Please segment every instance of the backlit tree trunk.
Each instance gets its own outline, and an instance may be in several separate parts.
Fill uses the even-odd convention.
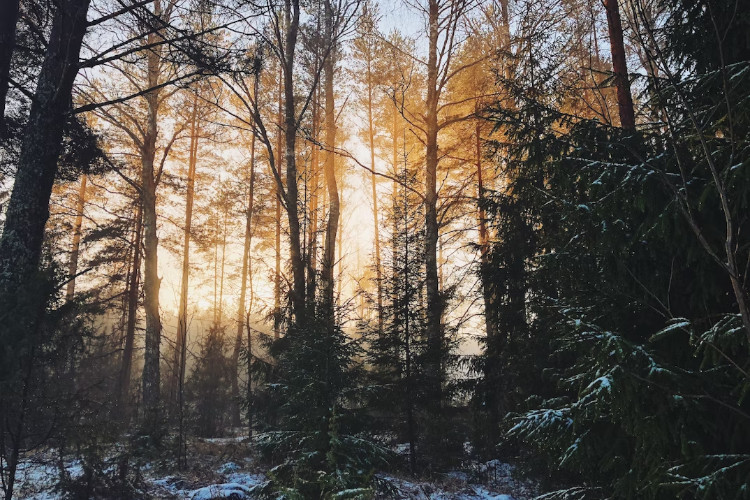
[[[373,115],[373,77],[372,58],[373,54],[369,52],[367,62],[367,81],[368,115],[368,134],[370,153],[371,185],[373,204],[374,240],[375,250],[374,255],[376,272],[377,292],[378,333],[383,334],[383,304],[381,256],[379,226],[378,203],[376,175],[374,134]]]
[[[631,129],[635,128],[635,124],[634,109],[627,67],[620,13],[619,9],[618,0],[603,0],[607,17],[611,51],[616,88],[619,114],[621,127],[627,129]]]
[[[437,51],[439,28],[439,5],[437,0],[429,0],[428,23],[427,93],[425,115],[425,190],[424,194],[425,218],[425,282],[427,306],[426,317],[429,357],[428,366],[429,390],[435,403],[439,404],[441,397],[442,315],[442,301],[439,287],[437,257],[438,234],[437,203],[438,129],[438,58]]]
[[[73,299],[75,292],[76,276],[78,268],[79,255],[83,218],[83,214],[86,198],[87,175],[82,175],[76,205],[76,217],[73,229],[73,238],[71,251],[68,270],[69,281],[66,290],[66,300],[69,301]]]
[[[139,198],[136,213],[134,235],[132,245],[132,267],[127,288],[127,318],[124,343],[118,380],[118,388],[117,395],[120,407],[128,398],[132,373],[132,361],[134,348],[139,294],[141,259],[141,250],[143,233],[142,218],[142,205]]]
[[[182,399],[182,386],[184,381],[187,335],[187,312],[189,289],[190,252],[190,243],[192,227],[192,217],[195,187],[195,177],[197,162],[198,136],[197,115],[197,96],[193,101],[193,108],[190,119],[190,137],[186,194],[185,220],[183,238],[183,254],[181,270],[181,282],[180,299],[178,311],[178,322],[173,362],[174,372],[172,385],[173,398]]]
[[[281,202],[282,190],[280,186],[276,183],[275,196],[275,258],[274,281],[274,338],[278,340],[281,320]],[[280,67],[279,77],[278,106],[278,125],[276,155],[276,164],[281,172],[282,159],[283,139],[283,89],[284,81],[282,68]]]
[[[305,272],[301,249],[300,224],[299,220],[298,203],[299,198],[296,159],[296,142],[297,126],[294,72],[295,57],[300,17],[300,5],[299,0],[286,0],[285,5],[286,44],[284,50],[283,76],[284,80],[284,143],[286,174],[286,208],[289,222],[290,256],[292,272],[292,286],[291,295],[293,312],[297,323],[304,322],[306,302],[305,297]]]
[[[307,263],[307,294],[308,300],[313,300],[315,295],[317,264],[317,241],[319,209],[320,169],[319,153],[320,149],[316,144],[312,144],[309,188],[310,194],[308,211],[309,215]],[[320,92],[316,89],[312,103],[312,129],[311,134],[314,141],[318,141],[320,115],[319,111],[320,101],[319,96]]]
[[[249,190],[246,210],[244,239],[240,288],[240,293],[237,311],[237,330],[232,359],[232,394],[233,398],[232,409],[232,426],[238,426],[240,422],[238,367],[240,353],[245,326],[246,314],[245,304],[249,271],[250,248],[252,241],[252,215],[254,208],[255,157],[255,149],[256,139],[254,135],[251,140]],[[258,79],[256,74],[254,89],[254,94],[257,95],[258,87]],[[248,354],[250,348],[248,343]]]
[[[148,92],[145,97],[147,105],[147,119],[141,153],[143,204],[144,244],[144,304],[146,324],[144,362],[142,378],[142,395],[144,408],[147,414],[154,417],[160,402],[160,350],[161,328],[159,305],[160,278],[157,273],[158,259],[157,255],[158,247],[157,227],[155,161],[160,93],[159,88]],[[148,88],[153,89],[159,83],[160,63],[160,51],[153,49],[147,52],[147,70]],[[154,0],[154,16],[158,19],[161,15],[160,0]],[[147,39],[149,44],[157,42],[157,34],[150,34]]]
[[[326,60],[324,68],[325,118],[325,142],[328,150],[325,156],[324,172],[329,198],[329,210],[321,273],[324,312],[329,318],[333,319],[334,279],[334,268],[336,261],[336,245],[340,212],[338,187],[335,170],[335,156],[334,152],[336,137],[335,108],[333,83],[335,67],[333,51]],[[333,43],[333,13],[330,1],[325,1],[325,10],[326,39],[327,43]]]

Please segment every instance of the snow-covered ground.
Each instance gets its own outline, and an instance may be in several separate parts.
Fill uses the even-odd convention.
[[[376,476],[379,480],[378,495],[382,498],[428,500],[527,500],[539,495],[538,485],[530,480],[520,480],[515,477],[513,465],[496,460],[483,463],[474,463],[467,466],[465,470],[457,470],[437,475],[429,480],[382,474]]]
[[[253,499],[267,481],[262,466],[253,459],[248,444],[234,439],[201,441],[207,448],[196,448],[196,454],[189,457],[189,467],[186,471],[169,470],[162,464],[145,463],[140,469],[142,475],[139,487],[142,493],[141,498],[206,500],[229,498],[234,500]],[[377,498],[413,500],[529,500],[540,493],[533,481],[517,479],[514,474],[514,466],[497,460],[484,463],[471,463],[463,469],[434,475],[428,479],[382,473],[376,475]],[[19,464],[15,499],[52,500],[63,497],[55,488],[60,476],[59,457],[51,451],[27,457]],[[74,479],[83,476],[83,465],[77,460],[67,460],[62,463],[68,475]]]
[[[190,471],[184,474],[163,474],[149,464],[143,467],[143,490],[139,498],[207,500],[226,498],[238,500],[255,498],[254,492],[268,480],[263,474],[248,471],[248,467],[252,462],[242,465],[230,460],[213,471],[204,471],[196,477],[195,471]],[[38,453],[19,464],[13,498],[28,500],[54,500],[64,497],[57,487],[60,476],[59,460],[50,453]],[[64,462],[65,470],[73,480],[83,475],[83,467],[78,460]]]

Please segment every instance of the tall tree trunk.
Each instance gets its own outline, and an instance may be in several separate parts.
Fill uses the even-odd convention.
[[[186,368],[187,340],[187,312],[189,288],[190,240],[192,229],[192,214],[193,210],[199,134],[197,119],[198,104],[196,95],[193,101],[193,111],[191,117],[186,201],[185,224],[183,239],[183,252],[180,301],[178,312],[178,324],[176,344],[174,354],[174,374],[176,378],[173,382],[178,410],[178,454],[177,458],[178,466],[183,467],[187,466],[184,408],[184,387]]]
[[[214,251],[213,262],[214,266],[213,279],[214,290],[213,297],[213,321],[214,325],[218,324],[218,258],[218,235],[214,235]],[[218,221],[217,224],[218,227]]]
[[[375,261],[377,288],[377,299],[378,331],[381,336],[383,333],[383,292],[381,260],[378,207],[377,184],[375,171],[376,167],[375,162],[374,129],[373,120],[373,88],[372,65],[372,53],[369,52],[367,62],[367,80],[368,102],[368,135],[370,152],[371,180],[371,185],[373,204],[374,237],[375,255]]]
[[[291,295],[293,311],[296,323],[304,323],[306,303],[305,296],[305,270],[301,250],[300,227],[298,207],[299,198],[296,159],[296,138],[297,128],[294,69],[294,63],[300,18],[300,5],[299,0],[285,0],[286,31],[283,70],[284,84],[284,125],[286,177],[286,207],[289,225],[290,257],[293,277]]]
[[[394,212],[398,202],[398,184],[397,180],[400,175],[398,165],[398,122],[399,112],[394,101],[391,136],[392,144],[392,173],[393,177],[392,182],[392,208]],[[394,259],[398,253],[397,240],[395,236],[398,234],[398,222],[396,217],[394,216],[391,230],[393,235],[391,239],[391,251]],[[397,291],[395,286],[392,293],[392,299],[395,303],[397,299]]]
[[[76,205],[76,217],[73,229],[73,238],[68,270],[69,281],[66,290],[66,299],[68,302],[72,300],[75,293],[76,275],[78,271],[78,267],[80,244],[82,230],[83,214],[86,198],[87,175],[82,175]]]
[[[281,206],[282,186],[277,184],[275,191],[275,259],[274,282],[274,337],[277,341],[280,335],[281,313]],[[280,65],[278,97],[278,118],[277,153],[276,164],[279,165],[279,171],[281,173],[283,141],[283,133],[282,133],[284,121],[283,116],[283,90],[284,86],[283,69]]]
[[[246,313],[245,305],[249,270],[250,249],[252,240],[252,215],[254,208],[255,159],[255,149],[256,139],[254,135],[251,140],[249,191],[246,210],[245,227],[240,288],[240,293],[237,311],[237,330],[232,359],[232,426],[239,426],[240,422],[239,391],[239,358],[245,325]],[[258,78],[256,74],[254,89],[254,97],[258,95]],[[250,364],[249,350],[251,345],[248,343],[248,364]],[[248,342],[250,338],[248,329]],[[248,366],[248,375],[250,371]],[[250,384],[250,378],[247,383]]]
[[[145,96],[148,111],[146,127],[141,153],[143,201],[144,235],[144,304],[146,324],[144,362],[142,378],[142,391],[143,405],[148,419],[155,419],[160,401],[160,349],[161,327],[159,308],[159,296],[160,280],[157,273],[158,259],[157,255],[158,247],[156,202],[156,182],[154,165],[158,132],[159,89],[148,91]],[[161,63],[159,52],[153,49],[147,52],[147,70],[148,88],[154,88],[158,83]],[[154,17],[161,18],[161,6],[159,0],[154,1]],[[156,43],[158,34],[150,34],[147,39],[149,44]]]
[[[441,403],[442,369],[441,365],[442,353],[442,302],[439,286],[437,258],[438,233],[437,208],[437,192],[436,185],[438,158],[438,126],[437,115],[439,95],[437,77],[438,77],[437,54],[439,5],[437,0],[429,0],[429,24],[426,108],[425,112],[426,124],[425,191],[425,280],[427,307],[426,322],[428,340],[428,390],[433,403],[438,409]]]
[[[402,189],[403,197],[402,201],[403,237],[403,269],[402,273],[403,285],[403,296],[400,300],[402,305],[402,319],[404,331],[404,372],[406,391],[406,402],[407,438],[409,445],[409,472],[414,472],[416,468],[416,449],[417,433],[415,415],[415,390],[412,369],[412,332],[410,326],[410,309],[412,296],[414,288],[411,281],[410,270],[410,249],[409,240],[410,236],[409,211],[410,206],[407,186],[409,182],[408,161],[406,150],[406,138],[404,127],[402,144],[403,150],[403,185]],[[396,218],[395,228],[398,234],[398,222]],[[400,352],[396,354],[400,357]]]
[[[138,305],[141,261],[141,249],[143,233],[142,217],[142,204],[139,197],[135,221],[135,226],[132,247],[133,251],[132,268],[127,287],[127,319],[125,333],[124,346],[122,354],[117,393],[119,408],[126,402],[130,389],[133,356]]]
[[[39,281],[36,276],[40,260],[45,225],[49,215],[49,201],[61,150],[64,124],[71,105],[72,86],[78,70],[79,54],[86,28],[86,17],[90,0],[61,0],[55,9],[45,56],[40,72],[25,131],[12,192],[7,208],[0,249],[0,318],[5,326],[0,334],[0,384],[17,372],[21,344],[35,342],[32,337],[44,309],[45,295],[39,291]]]
[[[181,388],[184,381],[185,371],[184,361],[186,357],[187,331],[187,314],[189,290],[190,250],[190,243],[192,228],[192,217],[194,201],[196,166],[197,167],[198,134],[197,117],[198,105],[196,96],[193,101],[193,108],[190,119],[190,137],[186,194],[185,220],[183,238],[183,250],[181,272],[181,282],[180,299],[178,311],[178,324],[173,362],[174,372],[171,386],[172,400],[179,404],[181,397]]]
[[[253,357],[253,352],[252,329],[250,326],[250,311],[252,311],[254,300],[254,293],[252,277],[253,273],[252,266],[252,259],[249,262],[249,270],[250,278],[249,282],[250,294],[248,309],[245,318],[245,327],[247,335],[247,386],[246,390],[247,404],[248,436],[251,440],[253,436],[253,411],[254,407],[253,396],[253,367],[252,363]]]
[[[334,90],[333,85],[335,65],[333,50],[330,55],[326,58],[324,66],[325,118],[325,142],[328,149],[325,156],[324,172],[329,198],[329,211],[323,257],[321,275],[324,313],[329,319],[333,320],[334,290],[334,268],[336,261],[336,242],[338,230],[340,211],[339,195],[335,169],[335,155],[333,151],[335,147],[336,135]],[[327,43],[333,43],[333,12],[330,0],[325,0],[325,27]]]
[[[343,241],[342,237],[343,233],[343,214],[341,210],[343,210],[343,201],[339,201],[339,205],[340,209],[338,226],[341,228],[337,233],[337,237],[338,241],[337,246],[338,256],[337,260],[338,264],[338,278],[335,280],[337,289],[336,296],[337,305],[340,307],[342,303],[341,298],[341,294],[343,279],[344,268],[343,255]]]
[[[223,306],[224,284],[226,261],[227,230],[227,222],[228,216],[226,202],[223,208],[223,215],[222,213],[223,221],[222,240],[221,263],[221,268],[219,292],[218,324],[220,325],[223,320]]]
[[[4,0],[0,9],[0,137],[5,137],[6,127],[4,118],[5,112],[7,95],[9,87],[10,69],[12,57],[15,48],[16,28],[19,10],[19,0]]]
[[[307,276],[307,297],[310,302],[314,302],[316,283],[317,261],[317,243],[319,208],[320,170],[319,154],[320,148],[313,143],[311,157],[310,197],[308,210],[310,222],[308,229]],[[312,126],[311,135],[316,142],[319,135],[319,122],[320,92],[317,88],[313,97],[312,108]]]
[[[618,0],[603,0],[607,18],[613,67],[615,80],[619,114],[621,127],[625,129],[635,129],[635,124],[634,109],[627,67],[620,13],[619,9]]]
[[[280,335],[281,315],[282,315],[281,306],[281,204],[280,195],[277,191],[276,195],[275,212],[276,219],[275,228],[275,256],[274,279],[274,337],[277,341]]]
[[[475,148],[477,184],[478,224],[478,242],[480,253],[480,263],[482,275],[482,285],[485,313],[485,319],[486,335],[489,337],[495,334],[496,330],[489,312],[493,307],[493,299],[490,293],[487,284],[489,277],[484,275],[488,265],[489,240],[488,235],[486,211],[484,205],[484,176],[482,160],[481,133],[481,124],[478,120],[475,125]]]

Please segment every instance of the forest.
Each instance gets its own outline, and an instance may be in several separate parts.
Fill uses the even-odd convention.
[[[0,478],[3,499],[455,499],[459,500],[750,499],[750,0],[3,0],[0,9]]]

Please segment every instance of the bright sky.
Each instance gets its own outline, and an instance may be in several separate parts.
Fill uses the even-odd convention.
[[[345,301],[354,294],[357,286],[355,273],[372,262],[374,227],[372,208],[370,174],[347,160],[341,159],[350,164],[341,194],[342,203],[343,269],[342,293]],[[166,209],[169,204],[184,207],[184,193],[175,193],[167,189],[160,189],[161,202],[159,210],[168,210],[159,215],[159,275],[162,279],[160,293],[160,302],[166,337],[173,337],[176,327],[176,314],[179,302],[181,271],[181,255],[173,253],[164,244],[167,235],[179,232],[184,218],[184,208]],[[210,317],[214,302],[213,269],[205,269],[207,255],[199,255],[193,242],[191,249],[192,262],[191,267],[189,309],[199,331],[207,329],[209,323],[197,321],[199,317]],[[417,48],[421,45],[424,21],[420,13],[401,0],[382,0],[380,4],[381,17],[380,30],[386,33],[396,29],[407,36],[418,39]],[[224,294],[224,318],[228,319],[230,332],[237,312],[243,231],[231,234],[228,240]],[[273,302],[273,288],[270,273],[273,262],[272,251],[254,252],[253,287],[255,297],[254,311],[266,315]],[[356,135],[366,125],[349,100],[346,108],[340,115],[344,123],[338,127],[349,135],[344,147],[365,164],[369,164],[369,151]],[[249,154],[238,146],[217,145],[226,164],[238,164]],[[211,174],[219,178],[229,176],[227,171],[212,166]],[[381,200],[385,199],[390,183],[381,182]],[[284,260],[288,254],[287,243],[282,236],[282,255]],[[181,166],[169,161],[166,166],[173,172],[179,171]],[[376,170],[386,171],[386,165],[376,158]],[[199,160],[198,170],[209,168]],[[166,196],[176,197],[176,200],[164,200]],[[203,269],[199,269],[198,261],[203,261]],[[339,89],[342,95],[349,89]]]

